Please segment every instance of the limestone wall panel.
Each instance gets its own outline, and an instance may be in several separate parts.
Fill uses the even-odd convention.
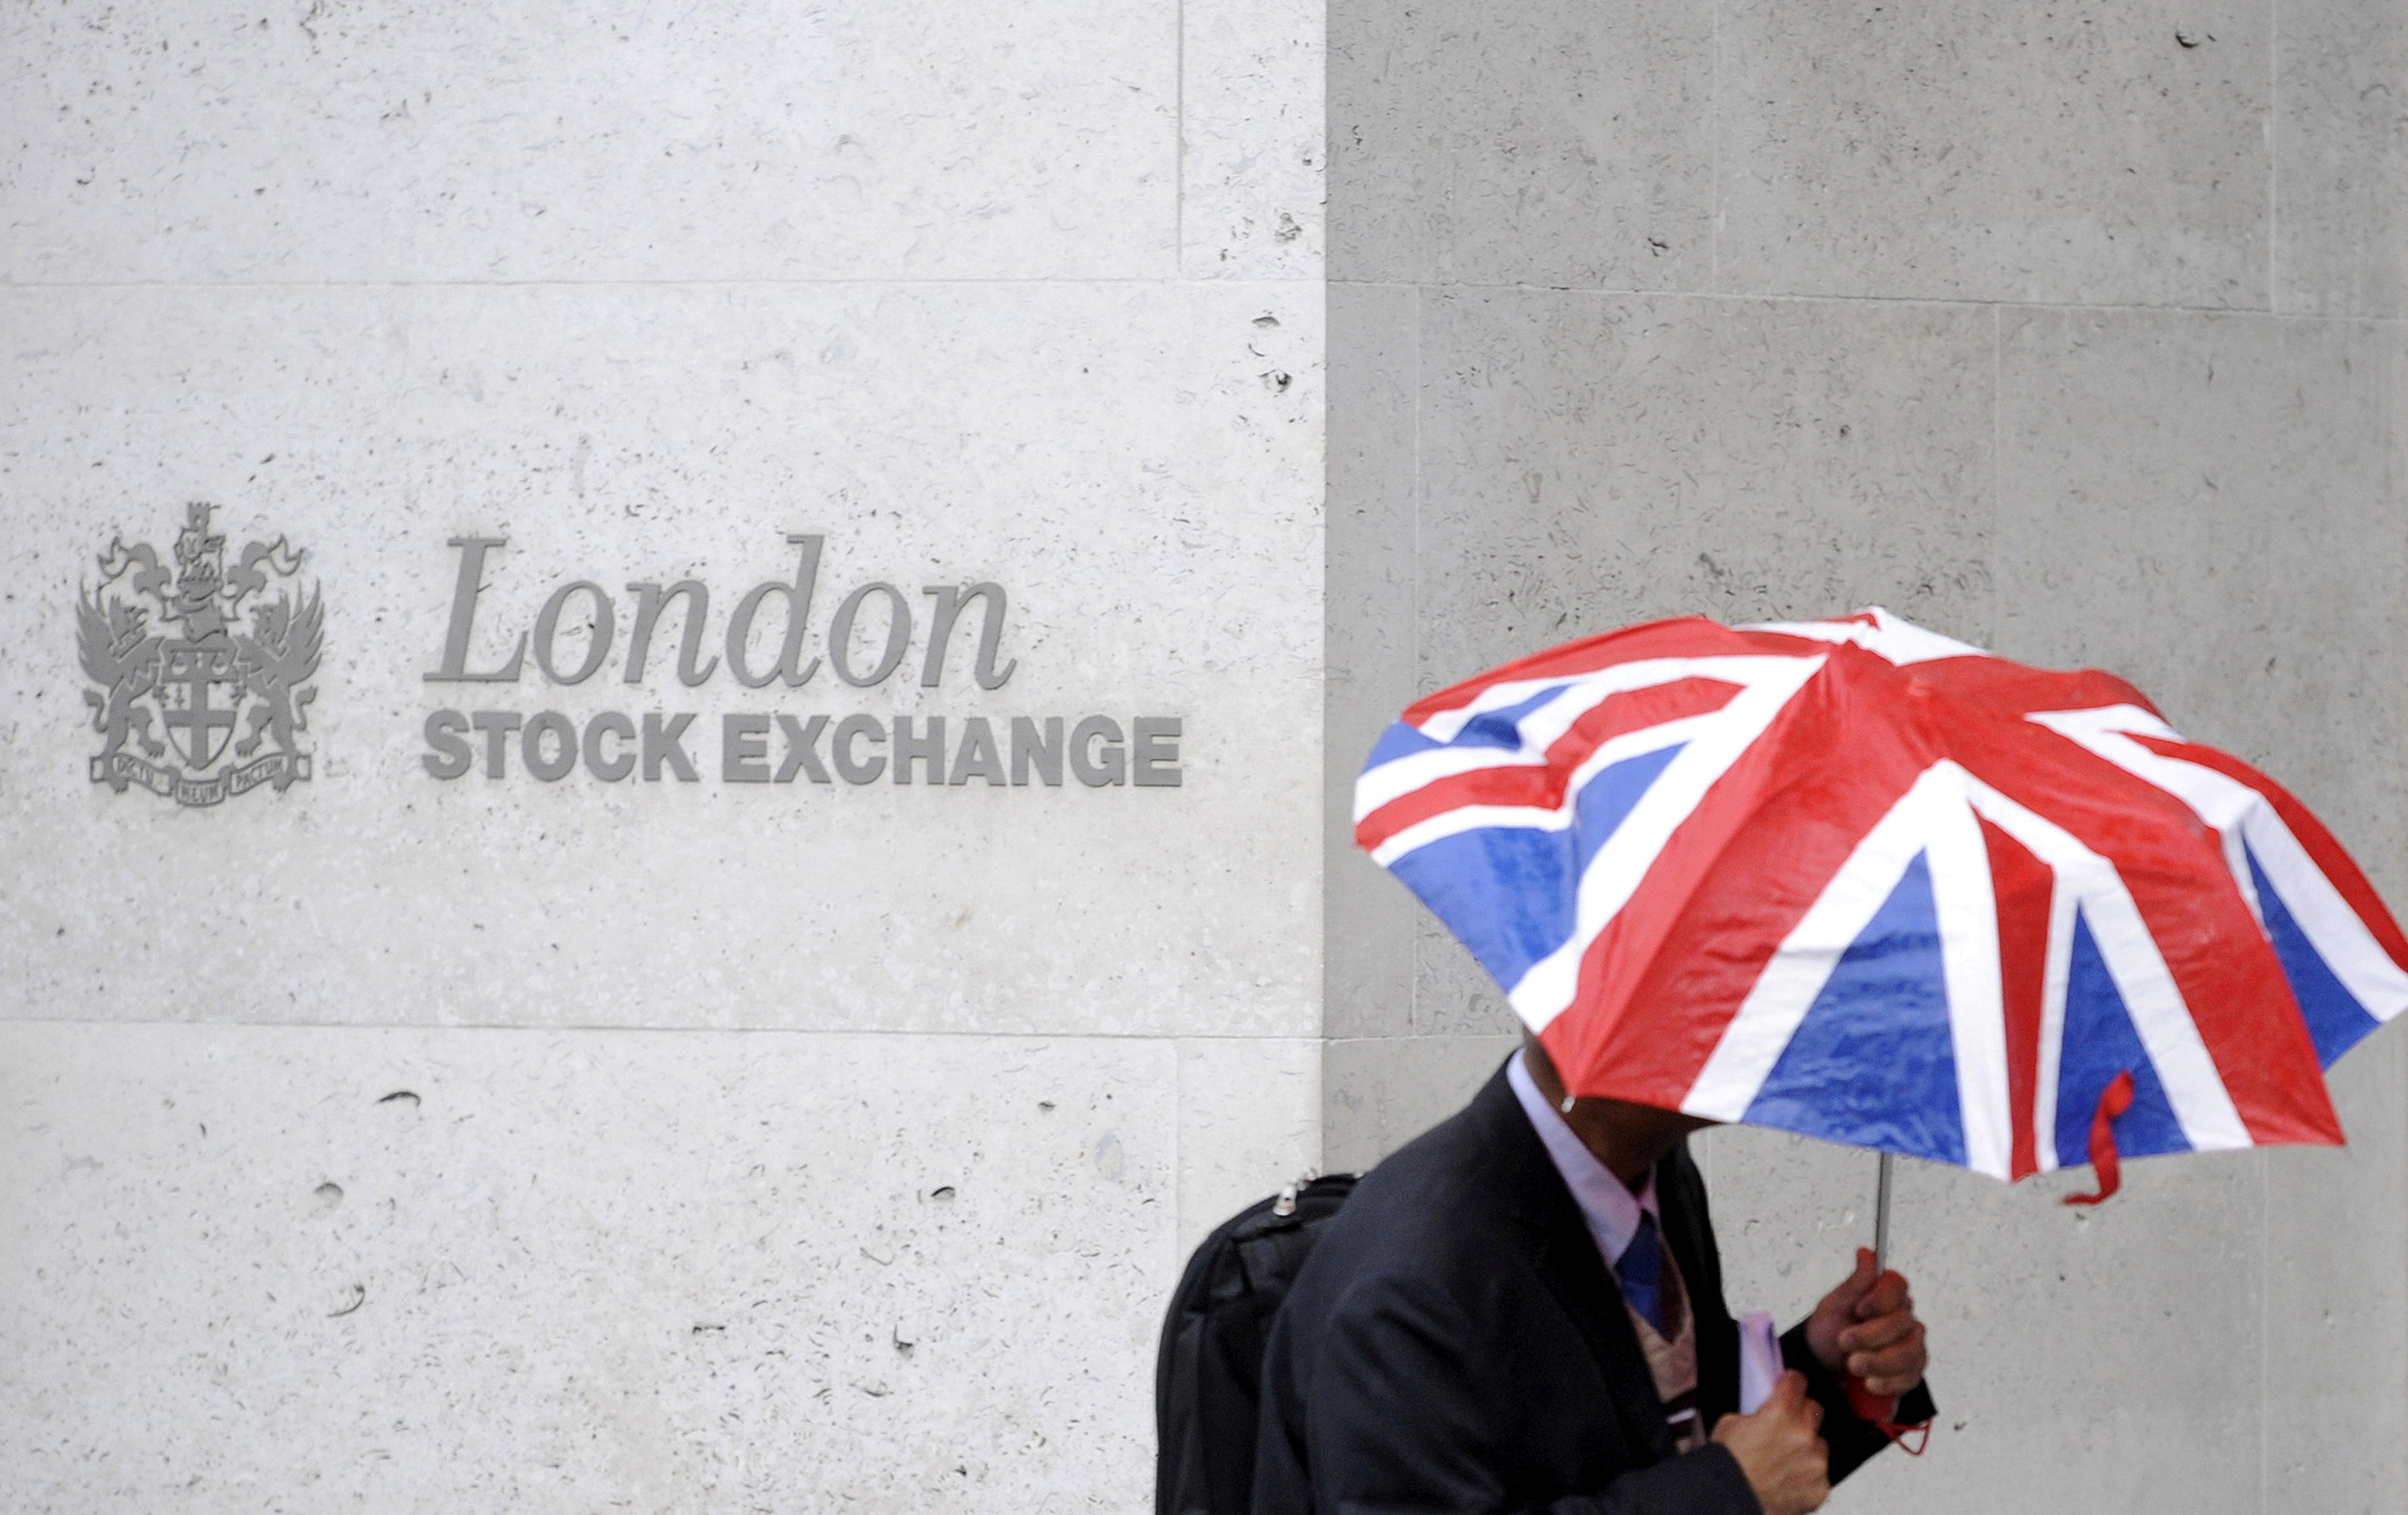
[[[8,1016],[319,1022],[1298,1034],[1315,1024],[1317,873],[1320,306],[1284,285],[234,290],[200,303],[168,291],[6,295],[17,344],[6,412],[16,593],[0,602],[7,740],[0,791],[12,840],[0,869]],[[114,538],[169,549],[189,500],[214,500],[230,544],[285,536],[325,600],[325,648],[305,733],[316,776],[199,810],[95,783],[76,609]],[[483,733],[466,775],[429,777],[431,712],[695,717],[686,746],[697,778],[537,779],[517,734],[502,736],[504,778],[489,778]],[[951,784],[891,781],[725,782],[723,719],[744,714],[947,722]],[[961,769],[968,722],[1092,717],[1180,719],[1180,787],[1009,784]],[[562,585],[588,579],[616,601],[608,671],[566,687],[527,663],[516,683],[437,683],[465,536],[494,536],[465,670],[496,671]],[[724,630],[740,595],[799,573],[792,532],[824,536],[804,658],[824,663],[804,687],[741,688],[725,661]],[[900,586],[915,637],[888,679],[858,689],[837,677],[828,640],[845,596],[879,581]],[[677,673],[679,611],[664,617],[641,683],[624,682],[640,583],[695,578],[710,592],[696,687]],[[977,680],[978,609],[953,636],[939,684],[924,685],[932,586],[987,581],[1010,595],[991,691]],[[855,675],[874,670],[893,604],[881,594],[856,621]],[[558,636],[555,669],[582,663],[592,600],[580,591]],[[789,738],[772,726],[756,774],[782,769]]]
[[[1150,1357],[1176,1234],[1179,1054],[1156,1040],[28,1024],[0,1027],[0,1108],[10,1153],[0,1177],[0,1451],[12,1510],[242,1512],[279,1508],[827,1508],[912,1511],[1142,1505],[1150,1483]]]
[[[881,7],[692,8],[620,0],[602,6],[197,7],[130,10],[79,3],[13,8],[1,27],[0,163],[11,193],[0,270],[18,282],[187,279],[280,282],[1169,277],[1175,272],[1178,7],[1169,0],[991,7],[923,0]]]

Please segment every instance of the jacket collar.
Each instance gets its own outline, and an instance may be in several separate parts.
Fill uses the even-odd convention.
[[[1619,1415],[1635,1444],[1647,1449],[1654,1462],[1670,1458],[1676,1452],[1644,1354],[1610,1270],[1605,1265],[1584,1219],[1511,1087],[1501,1065],[1467,1109],[1492,1156],[1514,1221],[1518,1249],[1578,1330],[1607,1383]]]

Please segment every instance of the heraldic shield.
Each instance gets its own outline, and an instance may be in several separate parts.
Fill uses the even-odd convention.
[[[176,542],[171,569],[148,544],[127,547],[118,540],[100,560],[101,580],[79,603],[79,645],[82,669],[97,687],[84,693],[105,743],[91,763],[91,779],[122,793],[132,784],[186,806],[211,806],[265,784],[280,792],[310,776],[310,757],[298,748],[321,650],[322,607],[319,594],[296,581],[302,555],[282,539],[247,544],[229,571],[223,536],[210,531],[211,505],[195,503]]]

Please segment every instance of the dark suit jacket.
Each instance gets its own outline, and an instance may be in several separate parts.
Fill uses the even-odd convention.
[[[1265,1365],[1254,1515],[1487,1515],[1542,1510],[1554,1515],[1760,1515],[1735,1458],[1717,1445],[1676,1455],[1637,1335],[1581,1213],[1500,1070],[1466,1108],[1378,1165],[1326,1226],[1275,1322]],[[1684,1147],[1660,1164],[1656,1177],[1664,1234],[1688,1287],[1697,1327],[1700,1413],[1709,1426],[1738,1405],[1738,1332],[1727,1308],[1702,1181]],[[1887,1443],[1882,1433],[1848,1411],[1840,1384],[1806,1349],[1802,1325],[1783,1339],[1784,1354],[1823,1406],[1834,1482]],[[1928,1395],[1920,1388],[1900,1409],[1908,1421],[1929,1414]]]

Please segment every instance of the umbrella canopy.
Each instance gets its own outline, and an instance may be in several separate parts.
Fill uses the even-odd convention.
[[[2408,1003],[2408,943],[2359,869],[2297,800],[2245,763],[2182,738],[2135,688],[2108,674],[2032,669],[1870,609],[1842,620],[1727,628],[1699,618],[1660,622],[1575,642],[1506,665],[1416,703],[1380,740],[1356,785],[1357,842],[1412,889],[1499,983],[1577,1095],[1612,1097],[1940,1161],[2011,1179],[2087,1159],[2097,1137],[2128,1155],[2343,1140],[2321,1070]]]

